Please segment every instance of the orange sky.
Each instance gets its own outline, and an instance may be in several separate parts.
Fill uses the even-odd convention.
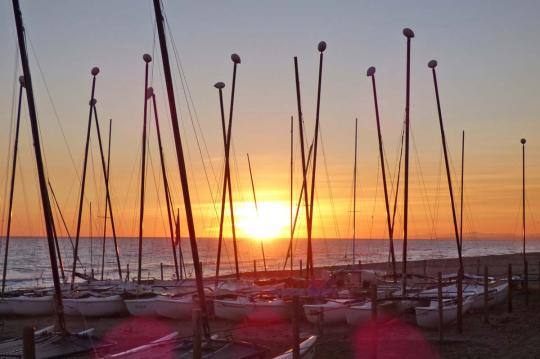
[[[165,2],[168,18],[195,107],[184,96],[175,60],[173,67],[194,208],[197,234],[205,237],[217,235],[223,148],[217,93],[213,86],[216,81],[226,81],[225,98],[228,106],[232,65],[228,56],[237,51],[243,59],[239,69],[233,129],[233,195],[238,209],[239,235],[254,234],[252,198],[246,154],[251,156],[258,201],[265,202],[273,222],[268,231],[280,236],[288,236],[289,176],[289,120],[296,112],[292,57],[299,56],[305,121],[309,137],[313,135],[317,64],[316,42],[327,40],[321,109],[322,145],[319,150],[314,231],[316,237],[351,237],[354,118],[359,118],[357,236],[366,238],[387,236],[370,81],[364,74],[368,66],[376,65],[383,137],[391,175],[398,153],[404,102],[405,41],[400,28],[410,25],[415,31],[412,60],[410,234],[418,238],[452,236],[451,217],[431,75],[425,64],[433,57],[439,60],[438,75],[457,198],[459,171],[461,130],[466,130],[465,235],[496,238],[519,235],[521,196],[521,137],[527,137],[527,177],[529,234],[540,234],[539,213],[540,146],[537,142],[539,105],[536,96],[540,80],[535,61],[540,54],[538,13],[538,4],[513,5],[502,2],[480,2],[473,4],[441,4],[386,2],[363,9],[353,1],[336,8],[318,1],[307,7],[300,4],[275,6],[269,2],[254,4],[237,1],[228,8],[216,2],[211,10],[201,5]],[[55,1],[45,4],[22,4],[31,45],[31,62],[48,173],[62,207],[70,232],[74,234],[87,116],[91,66],[101,66],[96,95],[103,134],[113,117],[111,191],[119,236],[137,235],[143,84],[143,52],[155,52],[151,15],[147,3],[116,3],[107,13],[75,3],[62,5],[67,17],[55,11],[61,4]],[[0,64],[0,148],[0,210],[5,224],[6,189],[10,127],[12,123],[13,80],[18,73],[11,4],[0,3],[0,41],[8,59]],[[24,109],[13,219],[15,235],[39,235],[43,233],[27,113]],[[152,237],[167,234],[155,130],[151,127],[145,234]],[[155,54],[152,82],[157,95],[174,204],[183,210],[163,82],[160,58]],[[93,207],[93,233],[101,233],[104,199],[95,131],[92,140],[82,234],[89,234],[89,202]],[[295,138],[295,201],[300,188],[299,151]],[[225,20],[231,10],[242,15],[238,24]],[[400,202],[396,236],[401,237]],[[304,235],[304,219],[299,224],[300,235]],[[49,91],[45,87],[36,59],[39,63]]]

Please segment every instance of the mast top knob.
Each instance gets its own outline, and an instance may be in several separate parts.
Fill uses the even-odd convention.
[[[522,138],[520,142],[522,142],[520,143],[524,145],[526,143],[526,139],[524,138]]]
[[[19,82],[22,87],[26,87],[25,86],[24,76],[22,75],[20,76],[19,77]]]
[[[240,64],[241,62],[240,56],[238,54],[234,53],[231,56],[231,60],[236,64]]]
[[[152,57],[148,54],[144,54],[143,57],[144,62],[147,63],[151,62],[152,61]]]
[[[91,106],[95,106],[97,102],[98,101],[94,98],[90,100],[89,105]]]
[[[437,61],[433,59],[434,60],[429,61],[428,63],[428,67],[432,69],[434,69],[438,64],[438,62]]]
[[[222,89],[226,86],[225,85],[223,82],[218,82],[214,84],[214,87],[221,90]]]
[[[376,72],[376,68],[373,66],[372,66],[368,68],[366,75],[369,76],[374,76],[375,72]]]
[[[404,28],[403,31],[403,35],[408,38],[414,38],[415,36],[414,32],[409,28]]]
[[[154,94],[153,88],[152,87],[148,87],[146,91],[146,97],[147,99],[151,98]]]
[[[318,51],[322,53],[323,52],[326,50],[327,45],[325,41],[320,41],[318,45]]]
[[[98,75],[100,71],[99,67],[93,67],[91,71],[91,74],[94,76]]]

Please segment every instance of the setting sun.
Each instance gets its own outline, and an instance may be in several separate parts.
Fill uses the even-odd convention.
[[[238,209],[235,208],[235,215],[240,236],[258,240],[263,240],[275,238],[288,235],[289,221],[289,208],[281,202],[259,202],[257,211],[254,204],[250,202],[243,202],[238,205]]]

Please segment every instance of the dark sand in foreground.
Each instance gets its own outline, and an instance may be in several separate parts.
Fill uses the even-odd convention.
[[[539,282],[535,280],[530,282],[529,306],[525,306],[525,294],[521,291],[513,291],[513,313],[508,313],[506,303],[490,309],[489,322],[485,324],[483,313],[467,314],[464,318],[464,333],[459,335],[455,326],[444,328],[444,341],[440,342],[438,331],[423,330],[415,326],[414,314],[410,313],[354,328],[343,325],[323,328],[323,333],[319,333],[316,327],[304,322],[301,326],[301,335],[321,334],[317,345],[317,358],[361,358],[374,357],[374,350],[379,358],[535,358],[540,356],[540,297]],[[95,327],[95,335],[119,343],[115,352],[143,344],[174,331],[179,331],[181,336],[191,336],[191,322],[151,318],[120,317],[99,319],[68,318],[67,325],[72,331]],[[291,347],[291,328],[289,323],[260,324],[247,322],[234,323],[213,319],[211,323],[212,332],[242,340],[253,342],[268,348],[268,358],[281,353]],[[514,274],[522,274],[523,260],[521,255],[501,255],[495,256],[465,258],[466,272],[483,274],[486,264],[491,275],[507,276],[508,264],[512,262]],[[54,316],[37,318],[0,318],[0,337],[21,336],[23,326],[44,327],[54,322]],[[433,274],[437,272],[456,272],[457,259],[440,259],[436,260],[409,262],[409,272]],[[528,254],[530,279],[537,279],[540,263],[540,253]],[[386,269],[388,264],[369,264],[362,267]]]

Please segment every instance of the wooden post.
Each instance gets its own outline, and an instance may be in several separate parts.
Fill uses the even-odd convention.
[[[129,263],[127,264],[126,273],[126,281],[129,281],[130,273]]]
[[[489,298],[488,274],[488,267],[489,266],[485,265],[484,270],[484,322],[487,323],[489,322],[488,304]]]
[[[28,359],[36,359],[35,346],[34,328],[32,327],[24,327],[23,330],[23,358]]]
[[[376,321],[377,319],[378,300],[377,285],[375,284],[373,284],[371,290],[371,319],[372,321]]]
[[[303,267],[303,263],[301,259],[300,261],[300,276],[302,275]]]
[[[480,259],[477,259],[477,275],[480,276]]]
[[[255,275],[257,273],[257,269],[256,260],[253,260],[253,269]]]
[[[526,259],[524,262],[524,281],[525,299],[525,305],[528,306],[529,302],[529,294],[528,275],[528,262]]]
[[[298,296],[294,296],[292,306],[293,304],[292,311],[293,309],[292,318],[293,340],[293,344],[292,349],[293,359],[300,359],[300,350],[299,327],[299,301]]]
[[[318,330],[319,336],[323,336],[324,332],[323,330],[324,324],[324,310],[323,308],[319,308],[318,319],[317,326],[318,324]]]
[[[439,331],[439,341],[443,342],[443,308],[442,287],[442,273],[440,272],[439,271],[437,276],[438,282],[438,315],[439,323],[438,327]]]
[[[163,267],[163,263],[161,261],[160,266],[161,281],[162,280],[164,279]]]
[[[361,269],[362,267],[362,261],[360,260],[358,260],[358,269]]]
[[[201,312],[199,308],[193,308],[192,313],[193,347],[193,359],[201,359],[202,355],[201,344],[202,346],[201,337],[201,317],[200,319]]]
[[[463,303],[463,272],[461,268],[458,270],[457,287],[457,323],[458,333],[462,334],[463,332],[463,320],[462,315],[463,309],[462,311]]]
[[[507,278],[508,284],[508,298],[507,296],[508,302],[508,312],[511,313],[513,308],[512,307],[512,263],[508,264],[508,280]]]

